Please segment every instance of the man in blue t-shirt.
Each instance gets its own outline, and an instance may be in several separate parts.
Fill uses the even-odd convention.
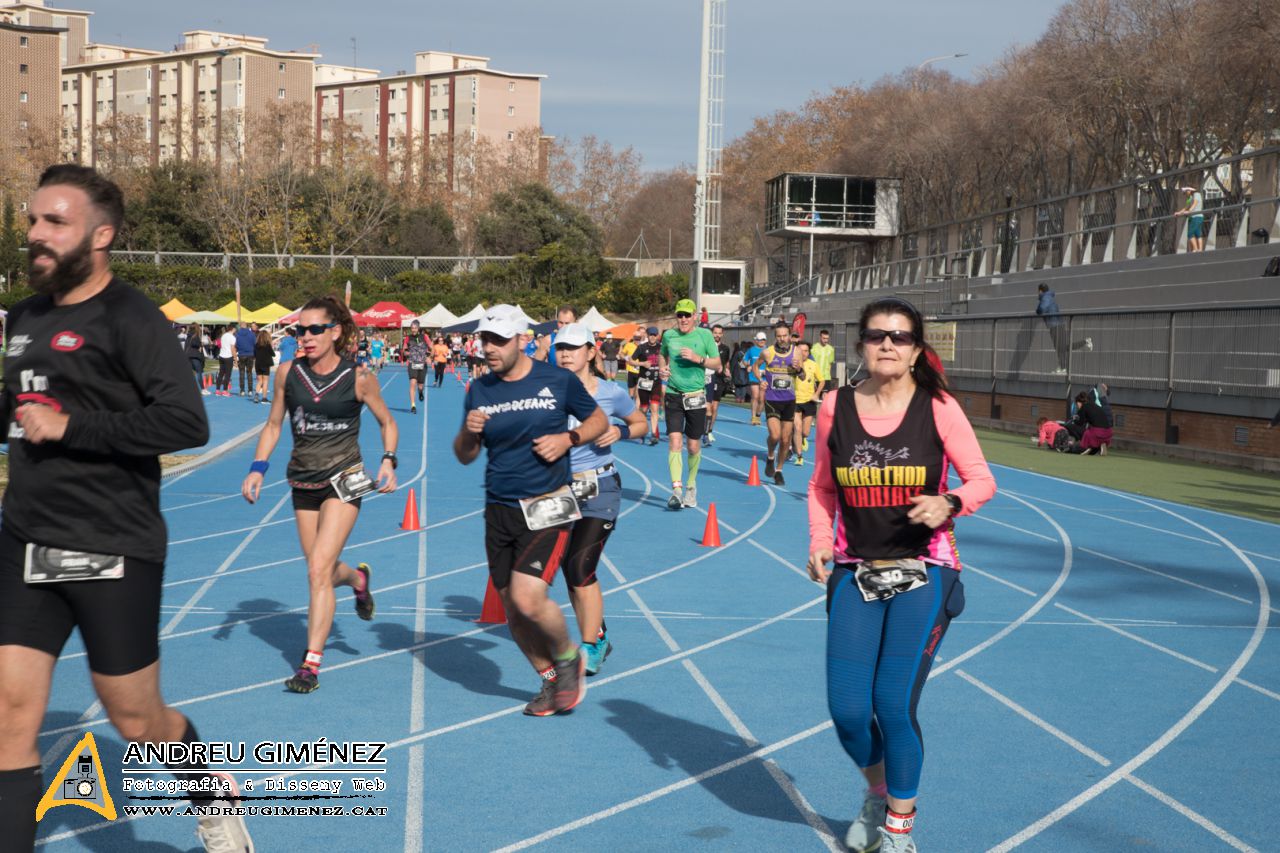
[[[296,327],[290,327],[285,334],[281,337],[279,349],[279,359],[280,365],[295,359],[298,345],[296,336],[297,332]]]
[[[562,610],[549,600],[548,590],[566,550],[576,506],[571,489],[570,449],[598,438],[608,427],[607,418],[578,378],[565,369],[527,357],[518,339],[525,323],[514,306],[496,304],[477,325],[490,373],[473,381],[465,396],[465,419],[453,445],[456,458],[465,465],[474,462],[483,448],[488,451],[485,475],[485,542],[491,580],[501,595],[517,643],[543,679],[543,690],[525,707],[525,713],[542,717],[575,708],[585,694],[584,660],[576,644],[571,643]],[[575,429],[567,428],[570,414],[582,423]]]
[[[255,352],[257,332],[256,324],[238,324],[235,334],[235,340],[236,362],[239,368],[240,396],[246,396],[246,385],[251,392],[254,384],[255,363]]]
[[[746,371],[749,399],[751,410],[751,425],[759,425],[763,406],[763,395],[759,377],[755,371],[755,367],[766,345],[767,337],[763,331],[756,333],[752,346],[743,351],[741,362]]]

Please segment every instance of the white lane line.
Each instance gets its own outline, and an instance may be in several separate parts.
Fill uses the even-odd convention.
[[[1005,522],[983,515],[975,515],[971,517],[1039,539],[1052,542],[1055,541],[1052,537],[1033,531],[1017,525]],[[1007,493],[1001,493],[1006,496],[1013,497]],[[1018,497],[1013,499],[1020,500]]]
[[[1081,552],[1164,578],[1232,600],[1249,605],[1255,604],[1252,600],[1183,578],[1110,555],[1088,549],[1080,548]],[[1280,613],[1280,608],[1272,607],[1272,612]]]
[[[832,853],[844,853],[844,847],[837,846],[835,833],[771,757],[763,762],[766,770],[808,825]],[[749,750],[758,748],[762,745],[737,714],[694,662],[687,658],[681,663]],[[679,645],[634,590],[630,590],[629,595],[640,609],[671,652],[681,651]]]
[[[239,434],[193,459],[172,468],[162,474],[162,488],[183,479],[196,470],[214,462],[251,438],[261,430],[264,424],[259,424]]]
[[[1088,615],[1057,602],[1056,607],[1064,611],[1140,644],[1212,673],[1218,673],[1217,668],[1164,646],[1155,643],[1112,624]]]
[[[1107,767],[1111,765],[1110,761],[1100,754],[1046,721],[998,691],[962,670],[956,670],[956,676],[969,683],[1036,726],[1102,766]]]
[[[424,399],[422,425],[422,501],[417,505],[419,528],[418,537],[415,605],[417,609],[413,631],[413,645],[421,645],[426,640],[427,537],[426,512],[428,504],[428,479],[425,475],[429,416],[429,400]],[[405,853],[421,853],[424,841],[425,774],[425,748],[419,744],[409,749],[405,817]],[[418,732],[425,728],[426,650],[420,650],[411,656],[410,709],[409,732]]]
[[[191,610],[216,582],[229,568],[267,525],[264,524],[242,539],[212,575],[208,577],[181,608],[160,631],[160,639],[173,633]],[[290,499],[290,494],[286,493],[277,501],[265,518],[270,519],[278,513]],[[283,522],[271,522],[272,524],[289,522],[293,519],[288,519]]]
[[[768,548],[764,546],[754,539],[749,539],[749,543],[773,559],[780,564],[808,581],[813,582],[808,573],[807,568],[800,568],[792,564],[785,559]]]
[[[975,567],[970,563],[964,564],[964,572],[972,572],[1008,587],[1026,595],[1029,597],[1037,597],[1035,592],[1017,584]]]
[[[234,492],[190,503],[173,506],[165,506],[161,508],[163,512],[171,512],[188,508],[197,507],[242,497],[241,492]],[[265,491],[286,484],[286,480],[282,479],[263,485],[261,491]]]
[[[1191,809],[1167,794],[1132,775],[1126,775],[1125,780],[1167,806],[1198,825],[1235,849],[1247,853],[1259,853],[1256,849],[1241,840],[1207,818]]]
[[[224,530],[208,534],[176,540],[170,540],[169,545],[174,546],[193,543],[243,533],[256,533],[268,527],[294,523],[293,517],[276,521],[266,521],[244,527]],[[287,494],[280,501],[284,500],[292,496]],[[270,518],[274,511],[266,516]]]
[[[1212,536],[1233,552],[1252,574],[1259,593],[1258,617],[1254,632],[1246,646],[1209,691],[1180,719],[1147,747],[1104,778],[992,849],[992,853],[1004,853],[1034,838],[1045,830],[1090,802],[1160,753],[1208,710],[1239,675],[1257,650],[1265,633],[1271,606],[1270,591],[1265,578],[1254,563],[1232,542],[1211,529],[1175,512],[1135,497],[1129,497],[1136,503],[1159,510]]]
[[[1272,691],[1257,684],[1237,677],[1236,682],[1241,685],[1255,691],[1276,701],[1280,701],[1280,693]]]

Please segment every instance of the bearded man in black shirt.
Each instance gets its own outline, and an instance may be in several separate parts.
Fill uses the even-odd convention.
[[[73,628],[80,628],[95,690],[111,722],[126,741],[145,743],[194,742],[200,740],[187,717],[165,704],[160,692],[158,628],[167,533],[159,508],[160,454],[205,444],[210,434],[203,404],[162,314],[146,297],[111,274],[108,252],[124,218],[120,189],[86,166],[58,165],[45,170],[28,211],[29,281],[36,294],[11,310],[0,417],[10,442],[9,479],[0,522],[0,840],[4,850],[30,851],[43,787],[37,737],[48,703],[55,662]],[[210,774],[202,764],[169,764],[193,798],[222,806],[238,803],[234,782],[224,774]],[[197,832],[208,850],[249,851],[253,847],[241,817],[199,816]]]

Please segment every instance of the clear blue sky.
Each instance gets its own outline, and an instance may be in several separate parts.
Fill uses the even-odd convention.
[[[634,146],[650,170],[695,162],[701,11],[700,0],[364,0],[354,3],[329,0],[220,0],[216,3],[157,3],[152,0],[48,0],[48,4],[93,11],[89,29],[93,40],[157,49],[172,48],[184,30],[213,29],[268,37],[271,48],[304,50],[315,43],[327,62],[351,64],[353,37],[357,40],[358,64],[388,73],[412,68],[414,51],[437,49],[489,56],[497,69],[548,74],[543,91],[543,126],[546,133],[574,139],[591,133],[620,147]],[[727,0],[726,141],[748,129],[754,117],[801,104],[812,93],[855,83],[868,84],[938,55],[965,52],[970,56],[938,64],[957,76],[974,77],[1012,47],[1034,43],[1061,4],[1060,0],[912,0],[894,3],[847,0]]]

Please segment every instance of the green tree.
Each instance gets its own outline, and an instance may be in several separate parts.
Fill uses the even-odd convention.
[[[126,219],[120,243],[130,250],[212,252],[219,248],[207,223],[192,215],[191,200],[202,197],[209,180],[209,173],[204,167],[184,162],[171,162],[149,169],[141,176],[139,192],[126,200]]]
[[[460,250],[454,223],[445,207],[439,203],[434,203],[401,211],[389,228],[388,240],[390,253],[403,255],[449,257],[457,255]]]
[[[17,283],[24,262],[20,251],[24,241],[23,233],[17,224],[14,204],[12,198],[6,194],[3,205],[3,212],[0,216],[0,273],[4,278],[4,290],[11,290]]]
[[[520,186],[510,193],[499,193],[494,196],[486,213],[479,218],[476,226],[477,246],[481,252],[492,255],[532,254],[544,246],[557,242],[569,252],[600,256],[604,241],[600,229],[585,212],[559,198],[546,185],[531,183]]]

